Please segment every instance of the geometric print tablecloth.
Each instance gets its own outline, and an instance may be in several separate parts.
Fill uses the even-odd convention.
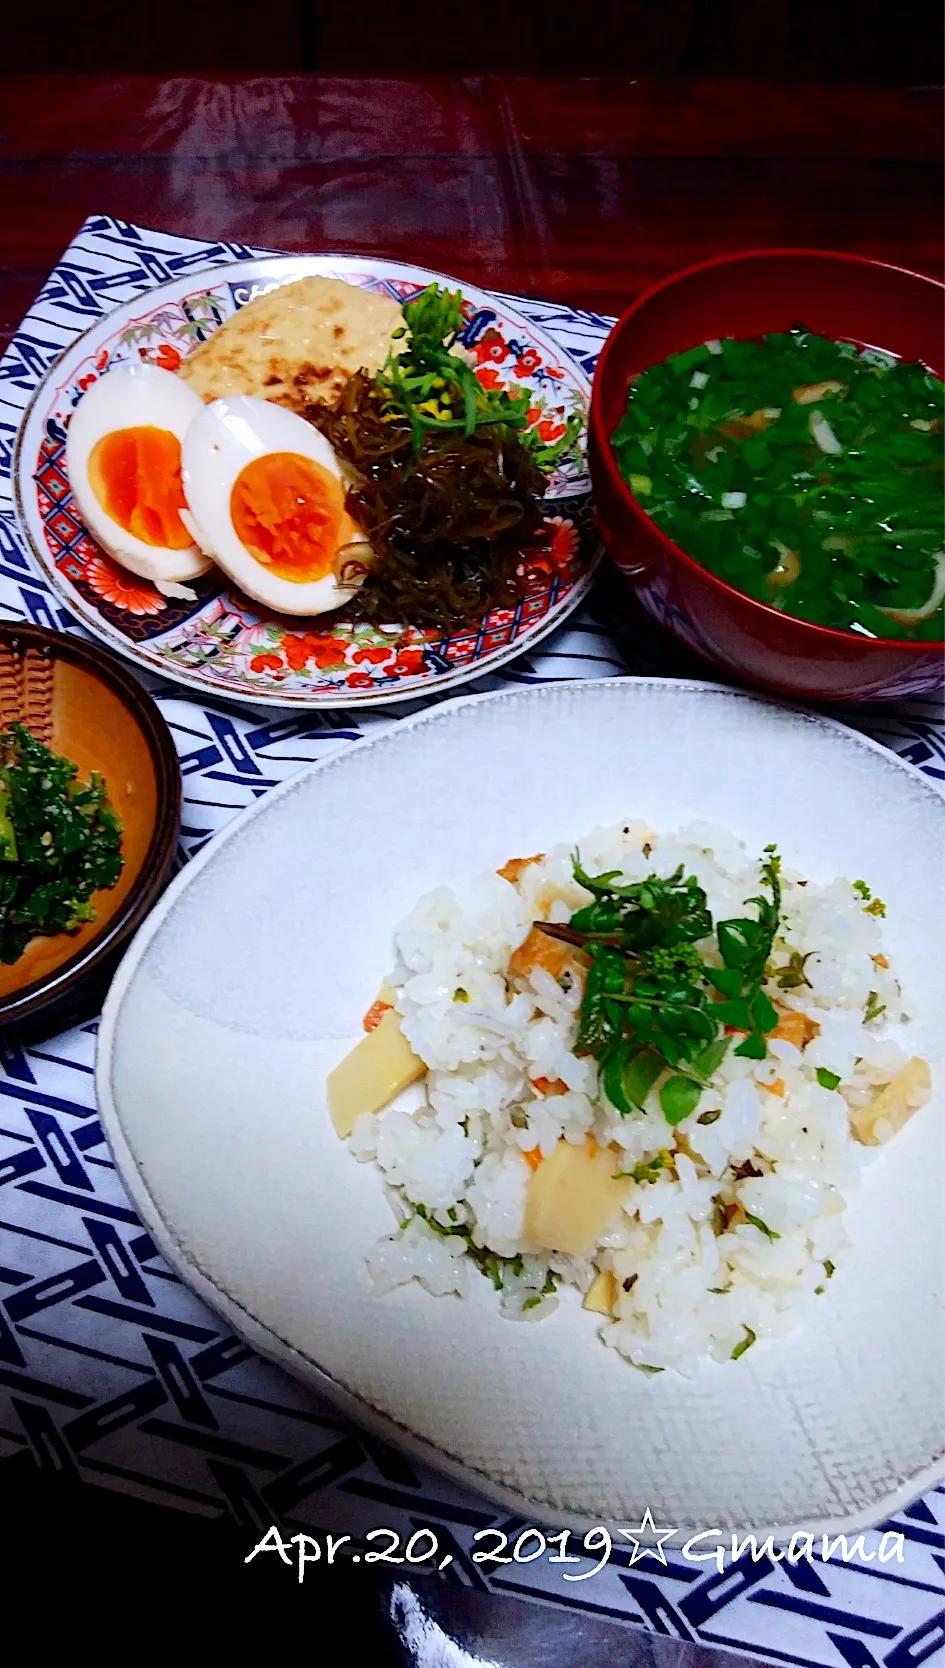
[[[35,1465],[186,1511],[231,1518],[247,1532],[247,1548],[274,1523],[287,1535],[328,1530],[358,1536],[383,1523],[407,1536],[428,1523],[454,1559],[443,1579],[626,1621],[671,1637],[733,1647],[782,1663],[902,1668],[945,1661],[945,1489],[936,1489],[864,1539],[874,1552],[885,1529],[903,1535],[902,1563],[725,1561],[725,1568],[685,1561],[668,1547],[666,1567],[618,1546],[606,1568],[587,1582],[568,1584],[547,1560],[490,1572],[471,1561],[472,1537],[480,1528],[510,1526],[489,1504],[378,1444],[235,1339],[162,1261],[122,1192],[95,1112],[93,1070],[96,1026],[93,1022],[33,1048],[5,1036],[0,1050],[0,1478]],[[28,555],[14,519],[10,475],[17,423],[34,388],[63,346],[110,309],[170,277],[271,251],[172,237],[99,215],[89,219],[56,266],[0,365],[0,617],[76,629]],[[185,793],[180,859],[184,862],[243,808],[304,766],[416,708],[286,717],[208,704],[148,679],[179,746]],[[469,689],[561,678],[619,675],[629,668],[619,648],[586,607],[535,652]],[[925,699],[900,708],[837,714],[869,732],[945,786],[945,730],[938,701]],[[594,314],[518,298],[516,303],[592,372],[609,321]]]

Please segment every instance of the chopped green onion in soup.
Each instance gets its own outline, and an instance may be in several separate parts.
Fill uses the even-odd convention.
[[[736,588],[795,617],[873,637],[945,640],[945,553],[943,549],[944,384],[923,365],[899,362],[890,354],[820,337],[799,328],[755,341],[716,340],[671,357],[635,378],[612,442],[620,470],[652,519],[693,558]]]

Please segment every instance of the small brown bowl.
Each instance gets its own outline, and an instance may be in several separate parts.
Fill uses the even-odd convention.
[[[121,952],[164,888],[175,856],[181,809],[181,776],[175,747],[169,730],[153,699],[110,651],[72,636],[30,625],[2,624],[0,628],[0,730],[20,721],[45,744],[75,762],[83,780],[96,770],[104,779],[113,808],[122,825],[123,870],[114,888],[93,894],[94,919],[74,933],[34,937],[16,964],[0,966],[0,1027],[18,1026],[49,1033],[93,1012]]]

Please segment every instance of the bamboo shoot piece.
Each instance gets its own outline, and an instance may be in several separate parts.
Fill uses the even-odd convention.
[[[388,1008],[372,1028],[330,1073],[327,1082],[327,1096],[330,1115],[336,1132],[344,1139],[349,1137],[359,1116],[379,1112],[404,1089],[424,1075],[427,1069],[423,1061],[414,1053],[401,1029],[401,1016],[392,1008]]]
[[[926,1104],[931,1094],[931,1075],[928,1063],[920,1057],[913,1057],[866,1105],[852,1111],[850,1120],[852,1133],[863,1144],[876,1145],[885,1143],[903,1127],[916,1111]]]
[[[616,1278],[610,1270],[602,1270],[596,1275],[583,1299],[583,1309],[609,1317],[613,1315],[617,1298],[617,1285]]]
[[[577,1147],[562,1138],[534,1172],[529,1183],[525,1211],[525,1236],[530,1245],[538,1249],[551,1250],[570,1255],[583,1255],[594,1247],[623,1203],[632,1184],[630,1177],[614,1175],[619,1163],[617,1157],[609,1148],[598,1148],[590,1142]]]

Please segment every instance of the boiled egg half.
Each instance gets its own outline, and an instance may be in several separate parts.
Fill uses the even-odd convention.
[[[67,429],[66,464],[73,496],[87,528],[102,547],[124,567],[168,594],[180,594],[181,585],[204,574],[212,564],[188,528],[181,473],[181,445],[188,428],[204,409],[199,396],[172,373],[143,361],[118,366],[89,387],[72,415]]]
[[[190,522],[199,545],[248,596],[278,613],[312,616],[343,605],[361,584],[372,556],[368,542],[345,508],[346,484],[339,461],[327,438],[298,415],[252,395],[212,401],[187,429],[182,452],[182,475]]]

